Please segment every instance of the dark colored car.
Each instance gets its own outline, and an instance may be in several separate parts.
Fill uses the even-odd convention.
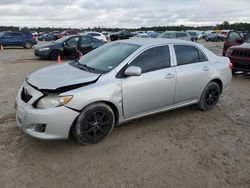
[[[35,48],[34,54],[38,57],[42,58],[43,59],[50,59],[55,60],[58,58],[58,54],[63,57],[68,58],[77,58],[77,54],[79,50],[83,55],[104,44],[106,43],[102,41],[97,39],[90,36],[82,35],[76,35],[74,36],[68,36],[49,43],[49,44],[39,46]]]
[[[225,36],[222,34],[215,33],[211,33],[211,34],[205,37],[205,39],[208,43],[210,41],[214,42],[225,41]]]
[[[198,40],[198,36],[197,32],[190,31],[186,32],[189,34],[191,41],[197,42],[196,41]]]
[[[135,36],[133,34],[128,31],[120,31],[109,35],[111,41],[121,40],[126,39],[130,39],[128,38]]]
[[[60,33],[55,33],[54,36],[55,41],[56,40],[65,36],[74,35],[79,35],[79,32],[76,30],[66,30]]]
[[[7,46],[21,46],[27,49],[32,48],[32,46],[36,45],[37,43],[36,37],[34,36],[29,32],[0,32],[0,45]]]
[[[239,33],[235,31],[231,31],[228,35],[225,41],[223,49],[223,53],[222,55],[230,58],[230,60],[233,65],[232,73],[233,72],[234,73],[237,71],[250,72],[250,33],[246,34],[244,38],[240,33]]]
[[[38,38],[39,41],[50,41],[54,40],[54,36],[53,33],[45,33],[41,34]]]

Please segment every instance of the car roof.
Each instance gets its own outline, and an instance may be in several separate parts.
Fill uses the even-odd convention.
[[[146,38],[142,39],[130,39],[119,41],[115,41],[117,42],[121,42],[125,43],[138,45],[143,46],[148,46],[164,44],[193,44],[191,45],[196,44],[196,43],[184,40],[173,39],[161,38]]]

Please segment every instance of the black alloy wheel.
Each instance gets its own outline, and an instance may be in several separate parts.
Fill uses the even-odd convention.
[[[203,92],[198,105],[202,110],[206,111],[211,110],[215,107],[219,100],[221,92],[220,86],[215,82],[210,82],[205,88]]]
[[[74,134],[76,139],[82,144],[86,144],[88,145],[97,143],[109,135],[113,128],[115,123],[115,117],[113,112],[111,108],[107,105],[103,103],[96,103],[86,107],[79,116],[75,127],[75,132]]]

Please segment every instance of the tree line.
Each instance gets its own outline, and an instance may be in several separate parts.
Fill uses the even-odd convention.
[[[230,24],[228,21],[224,21],[222,24],[218,24],[214,26],[200,26],[194,27],[196,26],[187,26],[183,25],[175,26],[158,26],[150,27],[130,28],[110,28],[97,26],[92,28],[88,27],[79,29],[80,28],[73,28],[67,27],[69,28],[55,27],[22,27],[22,28],[14,26],[0,26],[0,31],[29,31],[46,32],[59,31],[67,30],[71,29],[78,30],[81,32],[86,31],[95,31],[99,32],[104,31],[116,32],[121,30],[138,31],[138,30],[145,31],[151,30],[156,31],[167,31],[165,30],[174,31],[197,30],[205,31],[208,30],[221,30],[225,29],[236,30],[246,30],[250,31],[250,23],[244,23],[242,22]]]

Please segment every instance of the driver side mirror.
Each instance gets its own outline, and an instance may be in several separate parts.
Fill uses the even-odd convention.
[[[136,66],[130,66],[126,68],[125,72],[124,72],[126,76],[140,76],[142,72],[141,68]]]

